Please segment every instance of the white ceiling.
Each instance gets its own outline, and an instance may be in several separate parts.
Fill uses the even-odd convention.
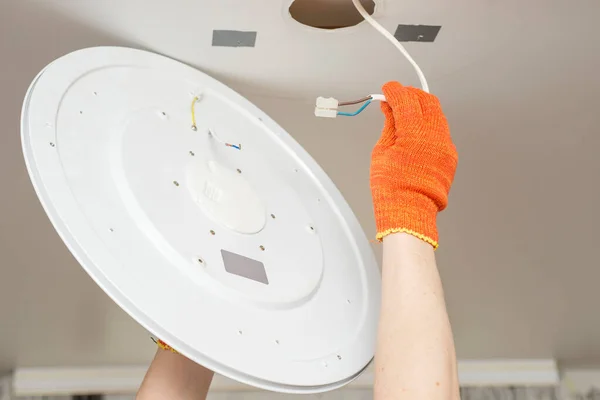
[[[594,28],[600,9],[598,0],[496,1],[395,0],[378,2],[374,15],[390,30],[399,23],[443,25],[435,43],[409,43],[407,47],[429,78],[431,88],[442,100],[461,157],[449,209],[440,216],[441,246],[438,254],[460,358],[513,357],[556,357],[567,361],[600,359],[600,315],[597,311],[597,284],[600,274],[594,250],[600,216],[595,206],[599,203],[600,91],[600,36]],[[391,45],[365,24],[338,31],[321,31],[299,25],[286,13],[290,0],[175,0],[168,3],[137,0],[45,0],[0,0],[0,119],[4,124],[0,136],[0,268],[0,371],[17,366],[127,364],[146,362],[154,349],[143,331],[107,298],[75,262],[53,230],[35,197],[20,154],[19,119],[21,100],[33,76],[50,61],[72,50],[97,45],[124,45],[152,50],[191,64],[225,82],[249,98],[281,124],[317,159],[343,192],[370,236],[374,234],[368,178],[370,151],[379,134],[383,119],[375,106],[353,119],[319,120],[311,115],[315,95],[351,98],[378,91],[383,82],[393,79],[416,85],[415,74]],[[257,30],[256,48],[211,48],[212,29]]]

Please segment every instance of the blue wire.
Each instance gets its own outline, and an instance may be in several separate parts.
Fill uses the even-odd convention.
[[[337,115],[344,116],[355,116],[362,112],[372,101],[373,100],[368,100],[356,111],[352,113],[343,112],[339,111],[338,110]]]

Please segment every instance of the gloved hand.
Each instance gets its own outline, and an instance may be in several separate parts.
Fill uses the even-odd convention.
[[[157,346],[163,350],[167,350],[172,352],[175,353],[180,354],[165,342],[160,339],[156,339],[153,337],[151,337],[152,341],[154,341]]]
[[[380,104],[386,119],[382,134],[373,151],[370,175],[371,186],[377,230],[377,239],[381,241],[386,236],[392,233],[403,232],[413,235],[431,244],[434,248],[438,248],[438,234],[436,224],[437,213],[447,206],[449,192],[458,162],[458,155],[451,138],[448,125],[437,97],[415,88],[403,86],[397,82],[389,82],[382,87],[387,101]]]

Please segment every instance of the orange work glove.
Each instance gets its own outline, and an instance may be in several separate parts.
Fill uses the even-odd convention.
[[[157,344],[157,346],[163,350],[167,350],[177,354],[179,353],[175,350],[165,342],[159,339],[156,339],[153,337],[150,338]]]
[[[447,206],[449,192],[458,162],[458,155],[450,135],[448,124],[437,97],[415,88],[403,86],[397,82],[389,82],[382,87],[387,101],[380,104],[386,119],[382,134],[373,151],[370,175],[371,186],[377,230],[377,239],[381,240],[390,233],[404,232],[415,236],[431,244],[434,248],[438,248],[438,234],[436,226],[437,213]]]

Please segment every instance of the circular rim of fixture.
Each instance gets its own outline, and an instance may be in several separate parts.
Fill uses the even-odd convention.
[[[291,393],[318,393],[341,387],[355,379],[368,366],[374,354],[380,293],[380,274],[369,242],[339,190],[315,161],[284,129],[242,96],[202,72],[171,59],[144,51],[115,47],[97,47],[76,51],[51,62],[32,82],[22,107],[21,132],[24,156],[34,188],[48,216],[67,247],[94,281],[124,310],[150,332],[193,361],[240,382],[269,390]]]

